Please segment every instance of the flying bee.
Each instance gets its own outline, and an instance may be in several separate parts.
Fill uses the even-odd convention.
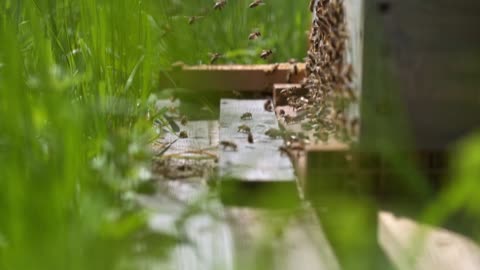
[[[192,16],[188,17],[188,24],[191,25],[193,24],[200,19],[204,17],[202,16]]]
[[[248,133],[247,141],[251,144],[255,143],[254,142],[253,136],[251,132]]]
[[[276,139],[278,137],[282,137],[283,133],[282,131],[274,128],[272,128],[268,129],[265,133],[265,135],[269,136],[272,139]]]
[[[261,37],[261,33],[259,31],[255,31],[255,32],[250,33],[248,37],[249,40],[254,40],[260,37]]]
[[[265,60],[274,53],[273,52],[270,48],[269,50],[263,50],[260,55],[261,58]]]
[[[237,145],[235,143],[228,141],[222,141],[221,140],[220,145],[224,147],[223,148],[224,150],[231,149],[233,151],[237,151]]]
[[[260,5],[262,5],[266,3],[262,0],[256,0],[252,2],[249,6],[249,8],[254,8]]]
[[[250,127],[244,124],[239,126],[238,127],[237,132],[244,133],[250,133],[251,131]]]
[[[241,120],[251,120],[253,117],[252,113],[248,112],[245,113],[240,116]]]
[[[181,131],[179,134],[179,138],[188,138],[188,135],[186,131]]]
[[[187,117],[185,116],[184,115],[181,119],[181,123],[183,126],[187,125],[188,121]]]
[[[264,107],[265,111],[272,112],[273,110],[272,100],[270,99],[269,99],[264,103]]]
[[[224,56],[220,53],[211,53],[210,64],[213,64],[220,58]]]
[[[219,0],[215,3],[214,8],[214,10],[222,10],[225,6],[227,2],[226,0]]]

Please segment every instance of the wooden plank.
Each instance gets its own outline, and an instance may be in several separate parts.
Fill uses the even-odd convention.
[[[462,236],[443,229],[433,227],[419,224],[412,220],[395,216],[391,213],[382,211],[379,215],[379,239],[381,246],[399,270],[428,270],[432,269],[441,270],[470,270],[479,269],[480,263],[480,247],[472,241]]]
[[[162,269],[197,270],[224,269],[228,270],[239,269],[280,269],[284,270],[305,269],[338,269],[338,263],[323,233],[320,225],[313,212],[306,207],[286,211],[246,208],[231,208],[223,206],[218,198],[212,195],[206,183],[207,175],[186,175],[177,180],[160,173],[157,184],[157,193],[152,196],[141,196],[137,199],[153,213],[149,227],[161,232],[180,236],[185,239],[172,249],[167,260],[157,259],[145,263],[145,268]],[[208,148],[210,153],[217,153],[213,148],[219,144],[218,125],[215,121],[196,121],[180,127],[189,134],[189,138],[180,140],[173,134],[168,135],[153,146],[155,153],[163,152],[166,145],[171,145],[162,158],[176,160],[177,164],[192,164],[192,160],[198,161],[204,154],[196,151]],[[167,166],[159,160],[159,166]],[[213,159],[207,158],[211,163]]]
[[[235,231],[235,247],[238,252],[236,265],[241,269],[264,269],[287,270],[301,269],[310,270],[336,270],[340,268],[331,248],[312,209],[305,207],[294,212],[276,211],[270,211],[248,208],[229,208],[227,212],[229,223]]]
[[[265,110],[264,105],[267,100],[245,100],[221,99],[220,132],[220,141],[231,141],[237,145],[237,151],[227,148],[221,149],[219,163],[219,176],[225,178],[231,178],[246,181],[277,182],[294,182],[295,178],[294,171],[290,160],[279,151],[279,147],[283,145],[283,140],[280,138],[272,139],[264,133],[271,128],[279,129],[278,122],[274,113]],[[248,135],[244,133],[238,132],[238,127],[242,125],[246,125],[250,127],[254,143],[249,143],[247,140]],[[242,120],[241,116],[247,112],[252,114],[252,119],[248,120]]]
[[[261,65],[218,65],[186,66],[180,70],[162,71],[159,78],[160,88],[182,88],[200,90],[213,90],[259,92],[271,92],[275,83],[300,83],[305,76],[305,63],[299,63],[295,64],[281,63],[283,64]],[[297,71],[296,75],[293,71],[293,65],[297,65]]]

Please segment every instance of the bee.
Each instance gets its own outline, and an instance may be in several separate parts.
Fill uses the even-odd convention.
[[[220,58],[224,56],[220,53],[211,53],[210,64],[213,64]]]
[[[238,126],[237,132],[244,133],[250,133],[251,131],[250,127],[246,125],[242,125]]]
[[[232,142],[228,141],[222,141],[221,140],[220,145],[224,147],[223,148],[224,150],[231,149],[233,151],[237,151],[237,147],[238,148],[236,144]]]
[[[292,71],[289,71],[286,76],[286,81],[287,83],[291,83],[292,79]]]
[[[266,75],[271,74],[278,70],[278,69],[280,65],[280,64],[277,63],[273,65],[272,66],[268,71],[267,69],[266,74],[268,74]]]
[[[248,135],[247,139],[250,144],[253,144],[254,142],[253,136],[251,132],[249,132]]]
[[[188,135],[186,131],[181,131],[179,134],[179,138],[188,138]]]
[[[260,5],[261,5],[265,4],[263,0],[256,0],[252,2],[249,6],[249,8],[254,8]]]
[[[254,40],[260,37],[261,37],[261,33],[259,31],[255,31],[255,32],[250,33],[248,37],[249,40]]]
[[[233,90],[232,92],[233,96],[237,97],[238,98],[242,97],[242,93],[238,92],[240,91]]]
[[[183,62],[179,61],[172,63],[171,66],[172,70],[177,71],[178,71],[182,70],[185,65]]]
[[[315,12],[314,11],[315,0],[310,0],[309,7],[309,9],[311,12]]]
[[[284,111],[286,110],[280,109],[279,114],[281,116],[285,116],[286,112]]]
[[[283,133],[283,132],[279,130],[274,128],[272,128],[268,129],[265,133],[265,135],[269,136],[272,139],[276,139],[278,137],[282,137]]]
[[[214,10],[222,10],[225,6],[227,2],[226,0],[219,0],[215,3],[214,8]]]
[[[272,100],[270,99],[269,99],[264,103],[264,107],[265,111],[272,112],[273,110]]]
[[[273,54],[272,50],[268,49],[270,50],[263,50],[260,55],[261,58],[265,60],[270,56]]]
[[[187,117],[185,116],[184,115],[181,119],[181,123],[183,126],[187,125],[188,121]]]
[[[248,112],[245,113],[240,116],[241,120],[251,120],[253,117],[252,113]]]
[[[281,146],[277,149],[280,151],[281,155],[289,155],[290,153],[288,147],[284,146]]]
[[[203,18],[203,16],[192,16],[188,17],[188,24],[190,25],[194,24],[197,20]]]

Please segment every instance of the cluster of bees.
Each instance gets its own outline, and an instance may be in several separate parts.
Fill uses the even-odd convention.
[[[345,19],[343,0],[312,0],[310,8],[314,15],[313,26],[309,37],[310,47],[306,61],[307,78],[303,81],[303,87],[308,90],[308,95],[287,99],[289,105],[305,115],[306,121],[301,125],[305,130],[312,131],[315,137],[323,141],[327,141],[332,138],[344,142],[349,142],[358,135],[358,119],[349,119],[347,108],[358,101],[353,88],[353,68],[346,58],[348,35]]]
[[[213,10],[220,11],[227,6],[227,0],[217,0],[213,6]],[[210,64],[215,64],[219,59],[224,58],[224,55],[221,53],[215,52],[210,54]],[[267,60],[274,52],[270,49],[263,49],[260,54],[259,57],[263,59],[263,60]],[[262,36],[260,31],[256,30],[249,34],[248,39],[251,40],[255,40]],[[264,0],[255,0],[249,4],[249,8],[255,8],[265,4]],[[188,23],[191,25],[198,21],[205,16],[189,16],[188,19]]]

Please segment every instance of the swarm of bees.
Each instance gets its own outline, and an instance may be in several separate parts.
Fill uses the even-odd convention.
[[[347,110],[352,104],[358,101],[353,88],[354,71],[352,65],[348,63],[346,55],[348,38],[343,0],[312,0],[309,7],[314,14],[313,26],[309,36],[310,46],[306,60],[307,78],[302,82],[302,86],[309,91],[306,96],[292,96],[286,99],[289,105],[296,109],[297,113],[306,116],[298,119],[290,118],[284,120],[288,123],[293,121],[307,119],[301,127],[307,127],[309,131],[313,131],[314,136],[321,141],[327,141],[332,138],[349,143],[358,133],[358,120],[348,118]],[[295,66],[291,73],[295,73]],[[292,61],[292,65],[296,64]]]

